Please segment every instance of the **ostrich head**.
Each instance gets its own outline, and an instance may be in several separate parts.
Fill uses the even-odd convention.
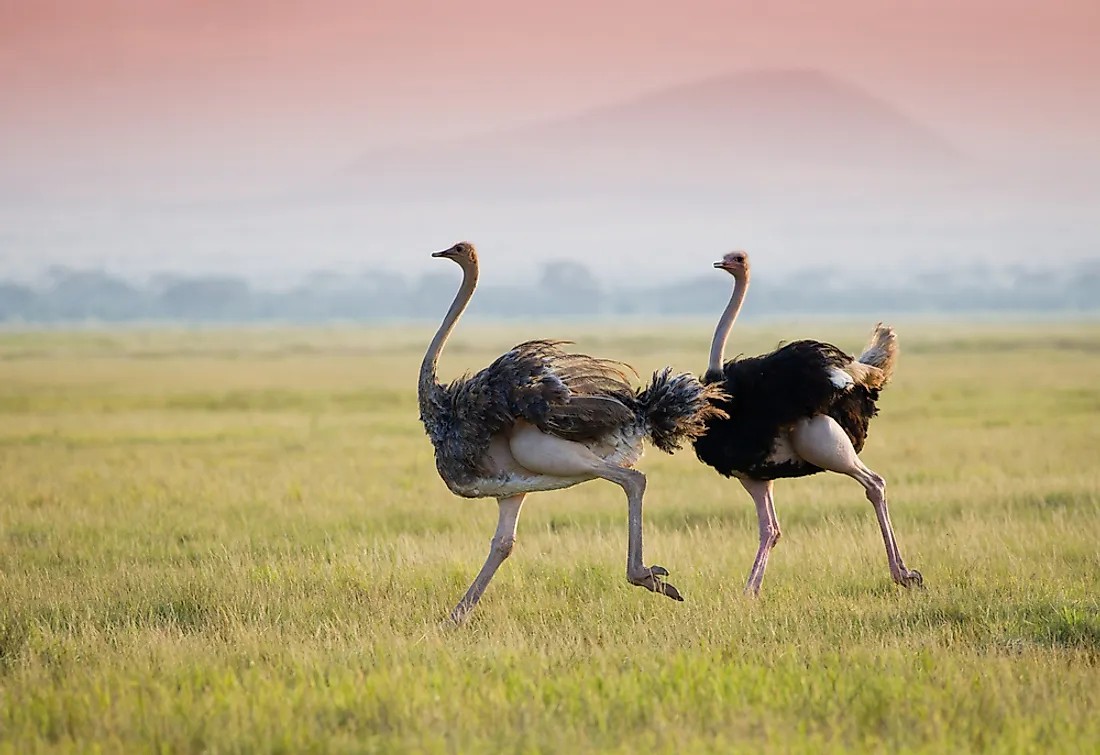
[[[431,257],[451,259],[463,267],[470,266],[476,266],[477,262],[477,255],[473,244],[468,242],[460,242],[445,250],[432,253]]]
[[[725,270],[739,280],[748,280],[750,273],[750,265],[747,253],[743,251],[734,251],[724,255],[721,261],[713,263],[715,268]]]

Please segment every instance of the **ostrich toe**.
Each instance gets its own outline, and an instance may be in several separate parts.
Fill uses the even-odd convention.
[[[918,570],[908,570],[908,581],[906,585],[908,587],[914,587],[923,588],[923,576]]]
[[[677,588],[660,578],[669,575],[668,570],[663,567],[656,565],[642,569],[639,573],[629,575],[628,578],[631,584],[643,587],[653,592],[662,594],[676,601],[684,600]]]
[[[903,567],[898,576],[894,577],[896,582],[906,588],[911,588],[915,587],[919,588],[923,588],[923,576],[918,570],[908,570]]]

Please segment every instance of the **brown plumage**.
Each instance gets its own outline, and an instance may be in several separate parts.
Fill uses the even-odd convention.
[[[645,437],[667,453],[704,433],[708,421],[723,415],[715,403],[725,397],[719,386],[706,386],[689,374],[673,374],[669,368],[655,373],[645,389],[635,389],[627,376],[635,371],[624,363],[566,351],[566,341],[534,340],[519,344],[480,371],[443,385],[435,377],[440,352],[475,290],[478,274],[477,255],[472,245],[464,242],[436,255],[454,260],[464,270],[463,284],[425,356],[419,379],[420,418],[434,447],[437,471],[453,493],[467,498],[497,497],[501,513],[494,545],[481,573],[451,616],[460,622],[475,604],[497,568],[511,552],[520,507],[526,493],[565,488],[600,477],[621,486],[628,497],[629,540],[627,573],[629,582],[680,600],[679,591],[662,579],[668,570],[642,565],[641,509],[646,477],[633,468],[642,455]]]
[[[421,399],[420,418],[436,450],[437,466],[444,479],[468,480],[493,473],[486,456],[492,437],[511,428],[520,419],[546,432],[570,441],[594,440],[636,419],[631,406],[633,391],[626,377],[627,364],[571,353],[560,348],[569,342],[554,340],[533,340],[519,344],[473,376],[464,376],[444,385],[434,381]]]

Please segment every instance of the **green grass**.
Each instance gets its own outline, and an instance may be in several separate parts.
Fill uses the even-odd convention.
[[[757,545],[755,517],[749,496],[684,453],[647,453],[646,560],[667,566],[688,601],[678,604],[626,584],[626,513],[621,491],[602,481],[530,498],[520,523],[518,546],[465,627],[444,631],[438,626],[482,564],[495,523],[495,505],[452,497],[438,478],[416,414],[415,373],[428,332],[412,328],[0,333],[0,751],[673,752],[1096,752],[1100,743],[1100,325],[901,326],[903,354],[862,458],[889,481],[893,522],[907,564],[924,572],[926,589],[909,593],[891,585],[874,514],[854,481],[831,475],[779,483],[776,504],[785,537],[773,554],[761,599],[749,602],[740,593]],[[667,363],[698,372],[704,366],[709,323],[595,329],[574,324],[462,328],[442,364],[446,376],[482,366],[514,341],[527,337],[573,335],[592,353],[629,360],[644,374]],[[758,354],[783,337],[820,337],[855,351],[865,338],[865,325],[804,323],[738,328],[731,350]]]

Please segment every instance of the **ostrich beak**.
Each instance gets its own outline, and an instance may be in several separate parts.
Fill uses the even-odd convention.
[[[717,269],[724,269],[725,267],[725,263],[720,261],[718,262],[713,263],[713,267]]]
[[[445,250],[431,253],[431,257],[436,258],[440,258],[448,256],[452,252],[453,248]]]

